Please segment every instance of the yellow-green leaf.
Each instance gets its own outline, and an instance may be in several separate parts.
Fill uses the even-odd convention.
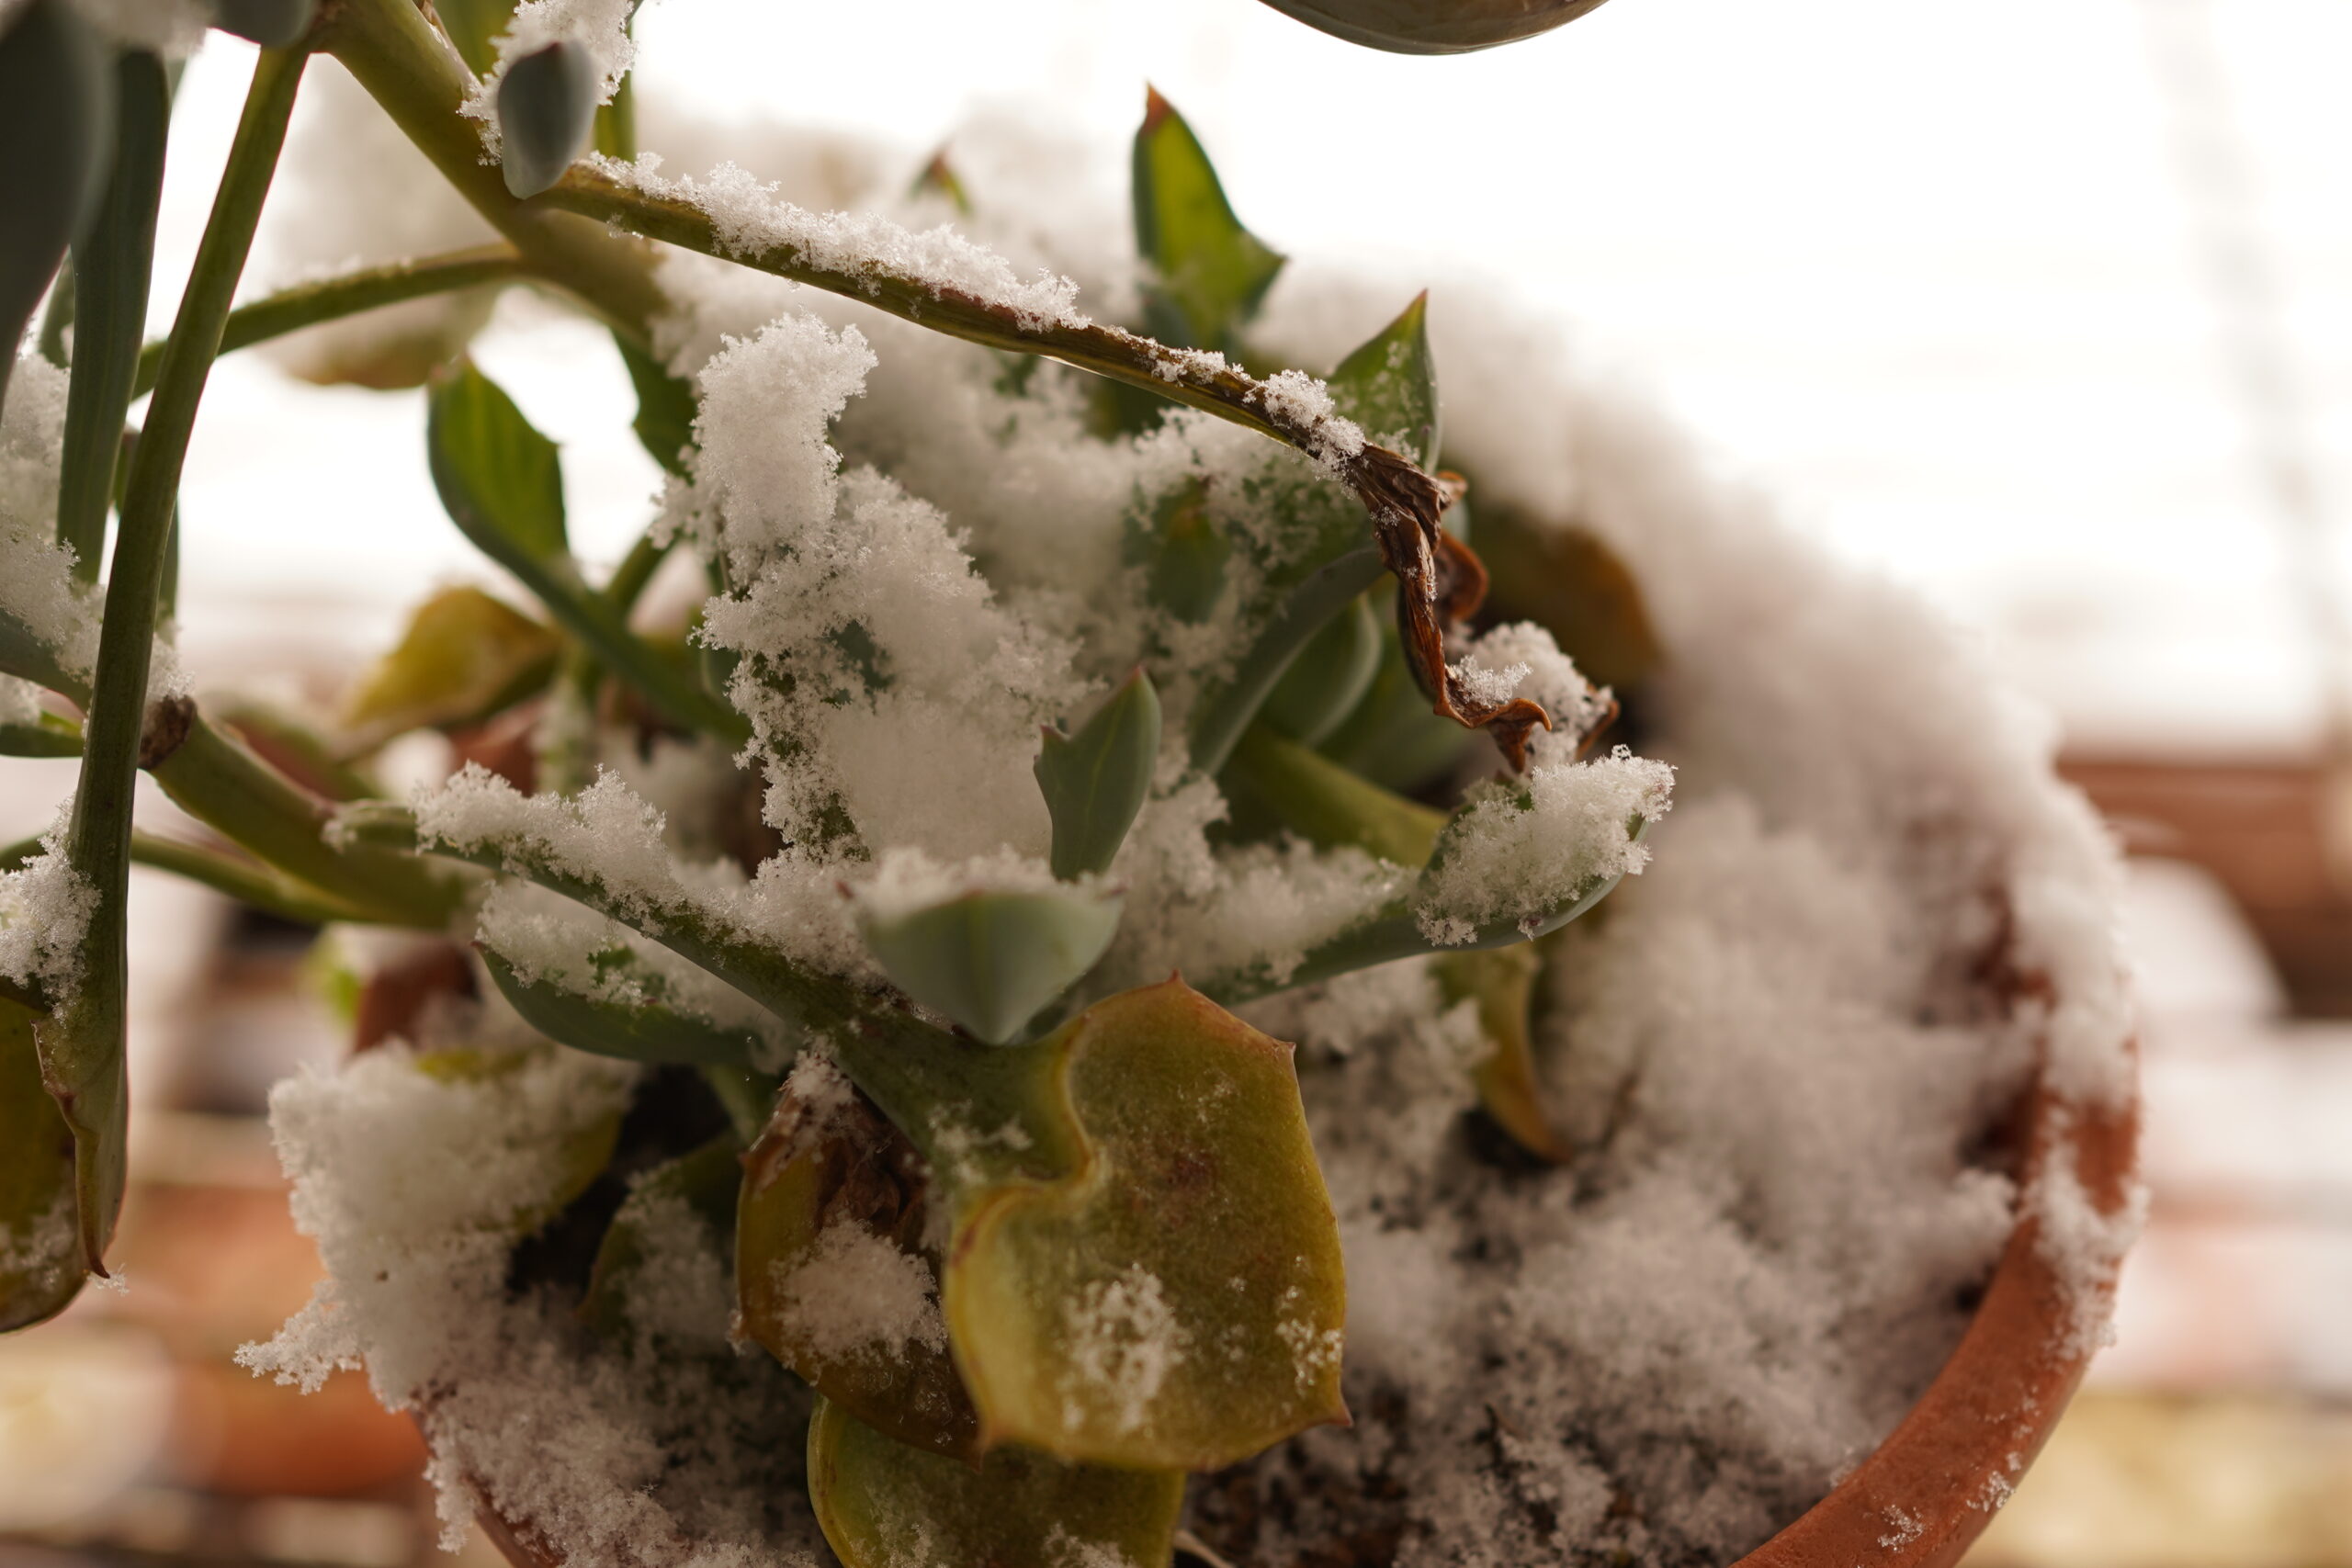
[[[735,1222],[738,1295],[741,1330],[834,1404],[896,1442],[967,1460],[976,1455],[977,1419],[950,1356],[939,1311],[936,1263],[922,1250],[927,1191],[920,1159],[905,1138],[846,1084],[829,1075],[818,1078],[823,1093],[789,1086],[767,1127],[744,1161]]]
[[[1304,1119],[1289,1045],[1268,1038],[1175,979],[1100,1001],[1046,1041],[1079,1143],[1074,1162],[1055,1180],[1012,1175],[946,1169],[958,1216],[944,1285],[947,1327],[988,1447],[1012,1441],[1072,1460],[1149,1469],[1213,1469],[1238,1461],[1309,1426],[1347,1420],[1339,1382],[1345,1282],[1336,1224]]]
[[[1204,151],[1187,123],[1156,90],[1151,90],[1133,152],[1134,221],[1138,252],[1157,274],[1146,291],[1148,323],[1155,336],[1170,344],[1230,352],[1237,348],[1238,331],[1253,314],[1285,261],[1240,225]]]
[[[515,1236],[526,1235],[542,1227],[585,1190],[611,1161],[618,1138],[622,1112],[617,1111],[588,1120],[564,1134],[553,1151],[556,1177],[548,1197],[508,1214],[497,1227]],[[443,1083],[479,1083],[507,1077],[523,1070],[531,1059],[529,1052],[492,1051],[457,1045],[421,1053],[414,1060],[415,1069]]]
[[[0,998],[0,1332],[24,1327],[53,1316],[74,1298],[85,1277],[75,1220],[74,1138],[43,1085],[32,1032],[32,1012]]]
[[[358,749],[367,750],[409,729],[466,724],[493,713],[542,684],[552,671],[562,641],[556,630],[476,588],[458,586],[438,591],[415,609],[400,642],[362,676],[346,700],[341,720]]]
[[[1475,1000],[1480,1030],[1489,1052],[1473,1071],[1473,1080],[1484,1110],[1523,1150],[1556,1165],[1574,1157],[1575,1147],[1548,1114],[1532,1050],[1531,1022],[1535,986],[1542,968],[1541,945],[1532,942],[1500,948],[1444,954],[1434,967],[1445,1001]]]
[[[1040,1454],[1008,1449],[993,1451],[979,1468],[892,1442],[833,1404],[820,1400],[810,1423],[808,1451],[808,1490],[821,1529],[844,1568],[1161,1568],[1171,1560],[1183,1489],[1182,1474],[1065,1464]]]

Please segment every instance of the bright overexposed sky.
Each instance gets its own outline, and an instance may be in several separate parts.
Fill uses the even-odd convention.
[[[2083,744],[2197,750],[2297,747],[2317,730],[2319,669],[2304,610],[2311,558],[2288,552],[2250,458],[2250,417],[2224,368],[2219,299],[2201,260],[2220,231],[2274,271],[2261,320],[2290,378],[2284,437],[2313,464],[2335,526],[2352,483],[2352,116],[2339,68],[2352,54],[2352,8],[2330,0],[1992,0],[1962,8],[1853,0],[1616,0],[1564,30],[1514,48],[1439,61],[1371,54],[1310,32],[1250,0],[1010,0],[842,6],[652,0],[639,17],[641,94],[689,100],[701,115],[852,128],[885,140],[914,167],[973,113],[1023,112],[1104,147],[1113,172],[1151,81],[1201,131],[1246,222],[1286,252],[1362,260],[1447,288],[1510,288],[1573,318],[1588,350],[1623,364],[1838,552],[1907,580],[1984,631],[2017,678],[2055,705]],[[419,398],[297,387],[253,355],[220,367],[186,488],[187,616],[195,661],[382,632],[401,603],[469,566],[424,479]],[[628,390],[596,334],[527,309],[504,313],[478,352],[566,450],[577,539],[587,555],[614,555],[643,522],[653,473],[627,435]],[[191,66],[175,139],[158,324],[175,293],[249,66],[249,51],[217,42]],[[2188,39],[2211,79],[2170,88],[2156,62]],[[273,244],[266,219],[255,279],[268,283]],[[2244,158],[2213,178],[2215,149]]]

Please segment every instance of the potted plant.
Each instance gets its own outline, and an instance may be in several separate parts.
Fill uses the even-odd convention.
[[[1359,278],[1305,276],[1238,221],[1191,128],[1154,94],[1134,143],[1132,251],[1006,206],[1000,152],[976,137],[852,212],[812,212],[732,164],[687,177],[637,152],[625,4],[224,6],[217,17],[266,44],[173,333],[139,342],[179,10],[143,34],[96,31],[71,0],[17,0],[0,39],[0,111],[73,153],[19,179],[1,315],[29,321],[70,239],[73,267],[6,389],[1,750],[81,758],[81,785],[53,834],[13,852],[0,935],[0,1322],[37,1323],[99,1272],[123,1182],[122,878],[141,859],[317,924],[365,1050],[273,1097],[279,1146],[333,1278],[253,1367],[306,1383],[355,1366],[425,1431],[451,1529],[476,1515],[523,1562],[1030,1564],[1290,1563],[1951,1560],[2037,1446],[2097,1341],[2131,1214],[2129,1019],[2109,929],[2107,850],[2033,730],[1917,605],[1814,558],[1613,387],[1476,291],[1385,299]],[[326,725],[193,697],[168,652],[174,492],[209,366],[219,354],[369,310],[509,284],[539,288],[609,326],[666,486],[640,543],[608,574],[574,557],[555,447],[461,350],[474,309],[353,375],[390,385],[427,365],[425,446],[449,517],[530,599],[442,591]],[[354,271],[232,308],[298,88],[315,55],[337,61],[500,235],[498,243]],[[1489,42],[1483,12],[1299,6],[1370,40],[1430,49]],[[416,728],[442,729],[466,765],[402,803],[370,778],[373,750]],[[218,838],[192,843],[135,829],[130,784],[141,769]]]

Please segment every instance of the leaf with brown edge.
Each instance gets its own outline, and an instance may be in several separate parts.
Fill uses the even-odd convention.
[[[828,1543],[845,1568],[905,1568],[910,1563],[951,1564],[956,1568],[1078,1568],[1084,1563],[1159,1568],[1171,1560],[1183,1493],[1182,1475],[1062,1463],[1044,1455],[1014,1449],[997,1450],[978,1468],[893,1442],[831,1402],[820,1400],[809,1424],[808,1445],[808,1495]]]
[[[1437,960],[1433,969],[1447,1005],[1473,999],[1488,1054],[1473,1070],[1473,1082],[1484,1110],[1522,1150],[1550,1163],[1562,1165],[1574,1156],[1575,1147],[1549,1117],[1535,1065],[1531,1036],[1531,1019],[1535,984],[1543,967],[1540,944],[1532,942],[1514,946],[1445,954]]]
[[[28,1326],[55,1315],[74,1299],[86,1277],[75,1222],[74,1136],[44,1087],[32,1032],[32,1012],[12,1002],[0,999],[0,1333]]]
[[[1308,1427],[1348,1420],[1339,1381],[1345,1284],[1337,1226],[1305,1122],[1289,1045],[1262,1034],[1174,978],[1100,1001],[1040,1045],[1057,1055],[1059,1088],[1080,1133],[1077,1161],[1057,1179],[987,1179],[985,1153],[969,1170],[945,1172],[958,1210],[943,1292],[948,1330],[986,1448],[1011,1441],[1069,1459],[1146,1469],[1209,1470],[1238,1462]]]
[[[744,1159],[735,1220],[738,1302],[741,1331],[832,1402],[888,1439],[928,1452],[976,1462],[978,1421],[952,1360],[939,1315],[936,1268],[922,1248],[927,1192],[922,1165],[911,1144],[857,1091],[835,1073],[806,1069],[794,1075],[766,1129]],[[869,1332],[881,1323],[882,1303],[852,1295],[858,1284],[888,1280],[896,1304],[917,1306],[908,1336],[891,1340]]]

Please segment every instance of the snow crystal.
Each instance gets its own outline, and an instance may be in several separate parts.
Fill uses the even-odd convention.
[[[62,805],[51,829],[40,838],[42,852],[15,870],[0,873],[0,976],[43,989],[52,1007],[62,1006],[78,986],[83,974],[83,942],[98,902],[98,890],[68,865],[63,847],[72,811],[71,799]]]
[[[946,1331],[930,1267],[923,1259],[852,1220],[835,1220],[807,1251],[772,1265],[777,1289],[776,1323],[780,1334],[823,1363],[876,1357],[897,1358],[911,1344],[936,1354],[946,1349]]]
[[[876,292],[884,276],[911,280],[936,297],[961,296],[1005,310],[1027,331],[1088,327],[1091,320],[1076,309],[1077,286],[1067,277],[1046,275],[1023,282],[1003,259],[947,226],[915,232],[878,215],[809,211],[777,197],[776,187],[730,162],[719,164],[706,179],[662,175],[659,157],[644,156],[631,164],[594,153],[585,161],[599,173],[646,196],[696,206],[711,219],[720,249],[735,258],[752,260],[788,248],[812,267],[861,279]]]
[[[94,596],[73,580],[74,554],[55,542],[56,507],[67,385],[66,373],[30,353],[17,360],[0,414],[0,622],[12,622],[47,652],[65,676],[86,682],[95,666],[99,619]]]
[[[1420,886],[1417,917],[1426,937],[1440,946],[1467,942],[1480,929],[1511,921],[1532,931],[1574,890],[1597,878],[1638,874],[1649,860],[1648,847],[1631,839],[1631,824],[1654,822],[1666,812],[1673,771],[1664,763],[1634,756],[1621,746],[1611,756],[1594,761],[1538,764],[1521,779],[1496,780],[1477,789],[1450,826]]]
[[[1177,1318],[1159,1280],[1139,1265],[1131,1265],[1122,1275],[1079,1288],[1065,1304],[1062,1322],[1067,1364],[1060,1385],[1069,1424],[1081,1426],[1090,1411],[1106,1406],[1115,1431],[1131,1432],[1142,1427],[1169,1374],[1185,1360],[1192,1338]]]
[[[1553,728],[1535,730],[1529,737],[1530,756],[1537,762],[1573,759],[1590,732],[1610,712],[1610,694],[1591,687],[1558,647],[1550,631],[1531,622],[1498,624],[1475,637],[1452,669],[1476,697],[1498,705],[1521,696],[1544,707]]]

